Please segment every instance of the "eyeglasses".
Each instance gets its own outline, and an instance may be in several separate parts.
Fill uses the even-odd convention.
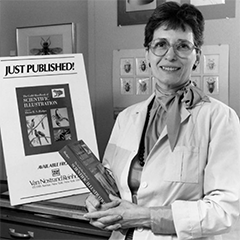
[[[201,50],[195,46],[194,45],[194,44],[186,40],[181,40],[171,45],[166,39],[162,38],[158,38],[154,40],[149,44],[149,47],[154,55],[161,57],[165,55],[172,46],[176,55],[181,58],[186,58],[192,53],[193,49]]]

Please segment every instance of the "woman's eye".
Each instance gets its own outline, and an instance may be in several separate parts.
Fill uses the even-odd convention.
[[[158,42],[155,44],[155,48],[165,48],[167,45],[167,43],[163,41],[162,42]]]
[[[190,50],[191,48],[188,44],[182,43],[183,44],[179,44],[177,48],[180,50]]]

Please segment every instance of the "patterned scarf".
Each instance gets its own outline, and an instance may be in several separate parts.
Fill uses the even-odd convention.
[[[171,93],[165,93],[156,83],[156,95],[150,114],[148,125],[146,132],[145,140],[146,154],[148,154],[151,149],[156,142],[163,129],[166,124],[167,126],[168,137],[170,144],[171,150],[173,151],[177,143],[178,138],[180,129],[181,118],[180,113],[180,107],[183,103],[186,109],[190,109],[194,107],[198,103],[202,101],[210,101],[208,97],[202,92],[202,90],[193,85],[190,80],[188,82],[181,86],[176,89]]]

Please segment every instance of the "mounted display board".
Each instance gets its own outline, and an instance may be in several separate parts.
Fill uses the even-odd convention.
[[[0,102],[1,116],[0,121],[3,149],[7,175],[11,204],[15,205],[43,200],[50,199],[87,192],[88,190],[59,154],[58,151],[71,142],[82,139],[89,145],[96,156],[98,155],[95,132],[84,64],[82,54],[73,54],[69,55],[52,55],[5,58],[0,58],[0,67],[1,71],[0,84]]]

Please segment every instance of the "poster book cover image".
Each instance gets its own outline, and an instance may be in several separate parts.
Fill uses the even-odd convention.
[[[83,140],[80,140],[69,144],[59,151],[60,154],[79,177],[82,181],[97,198],[103,203],[110,202],[109,195],[110,193],[116,196],[120,197],[118,189],[114,179],[97,158]]]
[[[63,84],[61,85],[52,85],[16,88],[17,99],[23,140],[25,155],[29,155],[43,153],[58,151],[61,148],[70,140],[76,141],[76,132],[70,92],[68,84]]]

